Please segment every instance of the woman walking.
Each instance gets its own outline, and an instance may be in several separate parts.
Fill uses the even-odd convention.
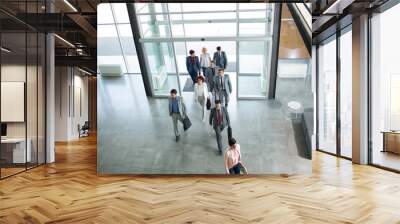
[[[201,109],[202,117],[202,121],[205,122],[205,118],[206,104],[207,99],[209,99],[209,96],[207,84],[204,81],[204,77],[202,76],[198,76],[197,78],[197,82],[195,85],[194,90],[195,98],[195,102],[199,102]]]
[[[211,58],[209,53],[207,53],[207,48],[203,47],[202,50],[202,52],[200,56],[200,63],[202,70],[203,76],[206,76],[206,69],[210,67],[211,65]]]
[[[227,174],[240,174],[241,167],[240,160],[241,162],[241,158],[240,145],[235,142],[237,141],[233,138],[232,138],[230,139],[229,140],[229,146],[226,150],[224,156],[224,161],[225,169]]]

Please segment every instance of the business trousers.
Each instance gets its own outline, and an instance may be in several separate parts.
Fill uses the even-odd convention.
[[[196,78],[197,80],[198,73],[194,72],[193,73],[189,73],[193,82],[193,86],[196,82]]]
[[[219,125],[215,127],[214,128],[216,135],[218,149],[221,153],[222,151],[222,147],[223,149],[222,142],[222,133],[223,129],[224,129],[222,125]]]
[[[206,103],[205,97],[203,94],[202,96],[198,96],[198,99],[197,99],[201,107],[202,118],[204,121],[205,115],[205,101]]]
[[[183,125],[183,119],[180,113],[172,113],[172,118],[174,129],[175,136],[179,136],[180,134],[179,135],[178,123],[178,119]]]
[[[200,67],[202,68],[202,72],[204,73],[202,73],[205,78],[206,74],[206,71],[207,67]]]
[[[224,107],[227,107],[230,99],[229,96],[229,95],[226,90],[223,90],[219,91],[215,94],[218,95],[217,97],[221,102],[222,103],[226,106]]]
[[[229,169],[229,174],[240,174],[240,166],[238,162],[236,165]]]

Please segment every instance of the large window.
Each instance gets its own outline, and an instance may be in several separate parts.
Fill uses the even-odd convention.
[[[260,41],[239,41],[239,65],[238,86],[239,96],[244,97],[267,97],[267,85],[269,80],[267,80],[269,71],[269,66],[267,58],[267,53],[270,48],[270,42]]]
[[[336,153],[337,144],[336,139],[336,97],[337,93],[336,88],[336,75],[337,77],[336,68],[336,35],[319,46],[318,51],[318,62],[319,67],[318,74],[318,109],[318,149],[332,153]]]
[[[350,158],[352,157],[352,38],[351,25],[345,29],[340,37],[340,123],[340,144],[341,142],[340,150],[341,156],[344,156]]]
[[[187,76],[185,59],[188,55],[189,50],[193,49],[199,56],[202,48],[206,47],[212,58],[216,47],[220,45],[227,55],[228,61],[227,73],[235,80],[237,75],[241,84],[238,88],[238,96],[244,98],[258,98],[265,99],[267,93],[269,66],[270,58],[273,15],[274,5],[262,3],[217,3],[213,4],[195,3],[136,3],[135,6],[141,34],[141,42],[145,48],[145,54],[150,66],[158,65],[166,68],[167,73],[156,74],[152,71],[152,86],[154,95],[164,95],[169,93],[158,89],[167,89],[176,85],[173,76],[179,74],[179,83],[180,90],[189,89],[191,80]],[[169,60],[157,60],[155,64],[154,58],[163,58],[155,54],[162,51],[169,55]],[[169,47],[160,50],[159,44]]]
[[[140,69],[137,57],[130,23],[127,10],[126,4],[100,4],[98,7],[98,18],[97,36],[98,40],[97,54],[98,66],[105,65],[119,65],[124,73],[140,73]]]
[[[397,5],[380,14],[374,15],[371,20],[372,24],[372,45],[371,54],[372,58],[371,91],[371,96],[370,100],[371,108],[370,112],[372,145],[372,163],[381,166],[393,169],[400,170],[400,91],[400,64],[398,59],[398,55],[400,51],[400,43],[399,45],[400,34],[397,29],[393,29],[393,27],[398,27],[398,21],[400,21],[400,5]]]

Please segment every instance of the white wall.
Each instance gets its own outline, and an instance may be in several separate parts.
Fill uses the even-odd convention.
[[[8,65],[2,65],[1,70],[1,81],[5,82],[10,81],[26,82],[25,78],[26,74],[26,70],[27,68],[28,76],[29,86],[36,86],[36,80],[31,80],[31,74],[36,74],[36,67],[31,66],[25,67],[25,65],[14,65],[10,64]],[[37,114],[31,111],[35,111],[37,106],[36,103],[36,88],[27,88],[27,106],[29,107],[27,115],[28,123],[29,121],[28,128],[28,138],[29,136],[31,126],[35,131],[37,126],[30,123],[33,122],[36,124]],[[25,137],[25,122],[7,122],[7,133],[8,137]],[[8,108],[2,108],[2,110],[6,110]],[[34,104],[30,103],[34,102]]]
[[[56,67],[56,76],[55,107],[55,120],[56,125],[55,129],[55,141],[67,141],[79,138],[78,124],[83,125],[88,119],[88,78],[81,72],[75,68],[69,67]]]
[[[44,98],[44,74],[41,67],[32,66],[23,64],[3,64],[1,67],[1,82],[24,82],[26,86],[26,105],[21,108],[23,113],[26,113],[26,120],[21,122],[5,122],[7,125],[7,137],[12,138],[22,138],[26,135],[29,140],[32,158],[32,162],[36,162],[36,158],[38,158],[40,163],[44,163],[45,137],[45,133]],[[0,109],[4,112],[8,110],[13,110],[10,108],[4,107]],[[2,98],[7,98],[7,95],[2,95]],[[7,111],[12,113],[14,111]],[[38,152],[39,156],[36,156]]]

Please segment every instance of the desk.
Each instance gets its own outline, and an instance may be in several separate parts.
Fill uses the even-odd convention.
[[[390,131],[385,131],[380,133],[383,133],[383,151],[381,152],[390,152],[398,154],[400,154],[400,132],[398,131],[394,132]]]
[[[2,151],[1,153],[3,158],[5,158],[6,161],[10,163],[22,163],[31,162],[31,140],[29,137],[27,140],[27,144],[28,142],[25,152],[25,138],[7,138],[5,139],[1,139]]]

